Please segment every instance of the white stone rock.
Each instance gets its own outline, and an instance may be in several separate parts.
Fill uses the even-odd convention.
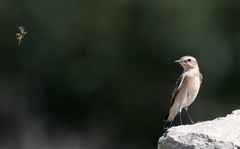
[[[158,149],[240,149],[240,110],[236,110],[229,114],[225,117],[217,118],[211,121],[200,122],[192,125],[185,125],[173,127],[169,128],[163,135],[163,136],[159,138],[158,145]]]

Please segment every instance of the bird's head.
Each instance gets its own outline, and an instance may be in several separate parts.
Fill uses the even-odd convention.
[[[175,62],[179,63],[184,69],[184,70],[188,70],[193,68],[197,68],[198,70],[198,65],[197,61],[194,57],[190,56],[185,56],[181,57],[179,60],[175,60]]]

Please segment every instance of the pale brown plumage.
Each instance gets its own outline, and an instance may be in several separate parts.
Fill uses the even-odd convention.
[[[171,124],[175,117],[178,113],[179,111],[180,117],[180,121],[182,125],[181,114],[182,109],[185,109],[187,113],[191,122],[193,122],[188,112],[187,112],[188,108],[192,103],[195,99],[198,93],[202,80],[202,76],[199,70],[198,64],[196,59],[194,57],[190,56],[183,56],[183,57],[176,61],[174,62],[178,62],[183,68],[183,72],[176,82],[176,86],[174,90],[172,95],[169,113],[166,117],[165,119],[166,121],[164,127],[165,129],[169,128]]]

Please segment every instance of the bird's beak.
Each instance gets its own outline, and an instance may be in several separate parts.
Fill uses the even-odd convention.
[[[175,60],[174,62],[178,63],[182,62],[180,60]]]

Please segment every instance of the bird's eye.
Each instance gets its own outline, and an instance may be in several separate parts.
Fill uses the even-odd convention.
[[[186,60],[189,62],[191,62],[191,59]]]

